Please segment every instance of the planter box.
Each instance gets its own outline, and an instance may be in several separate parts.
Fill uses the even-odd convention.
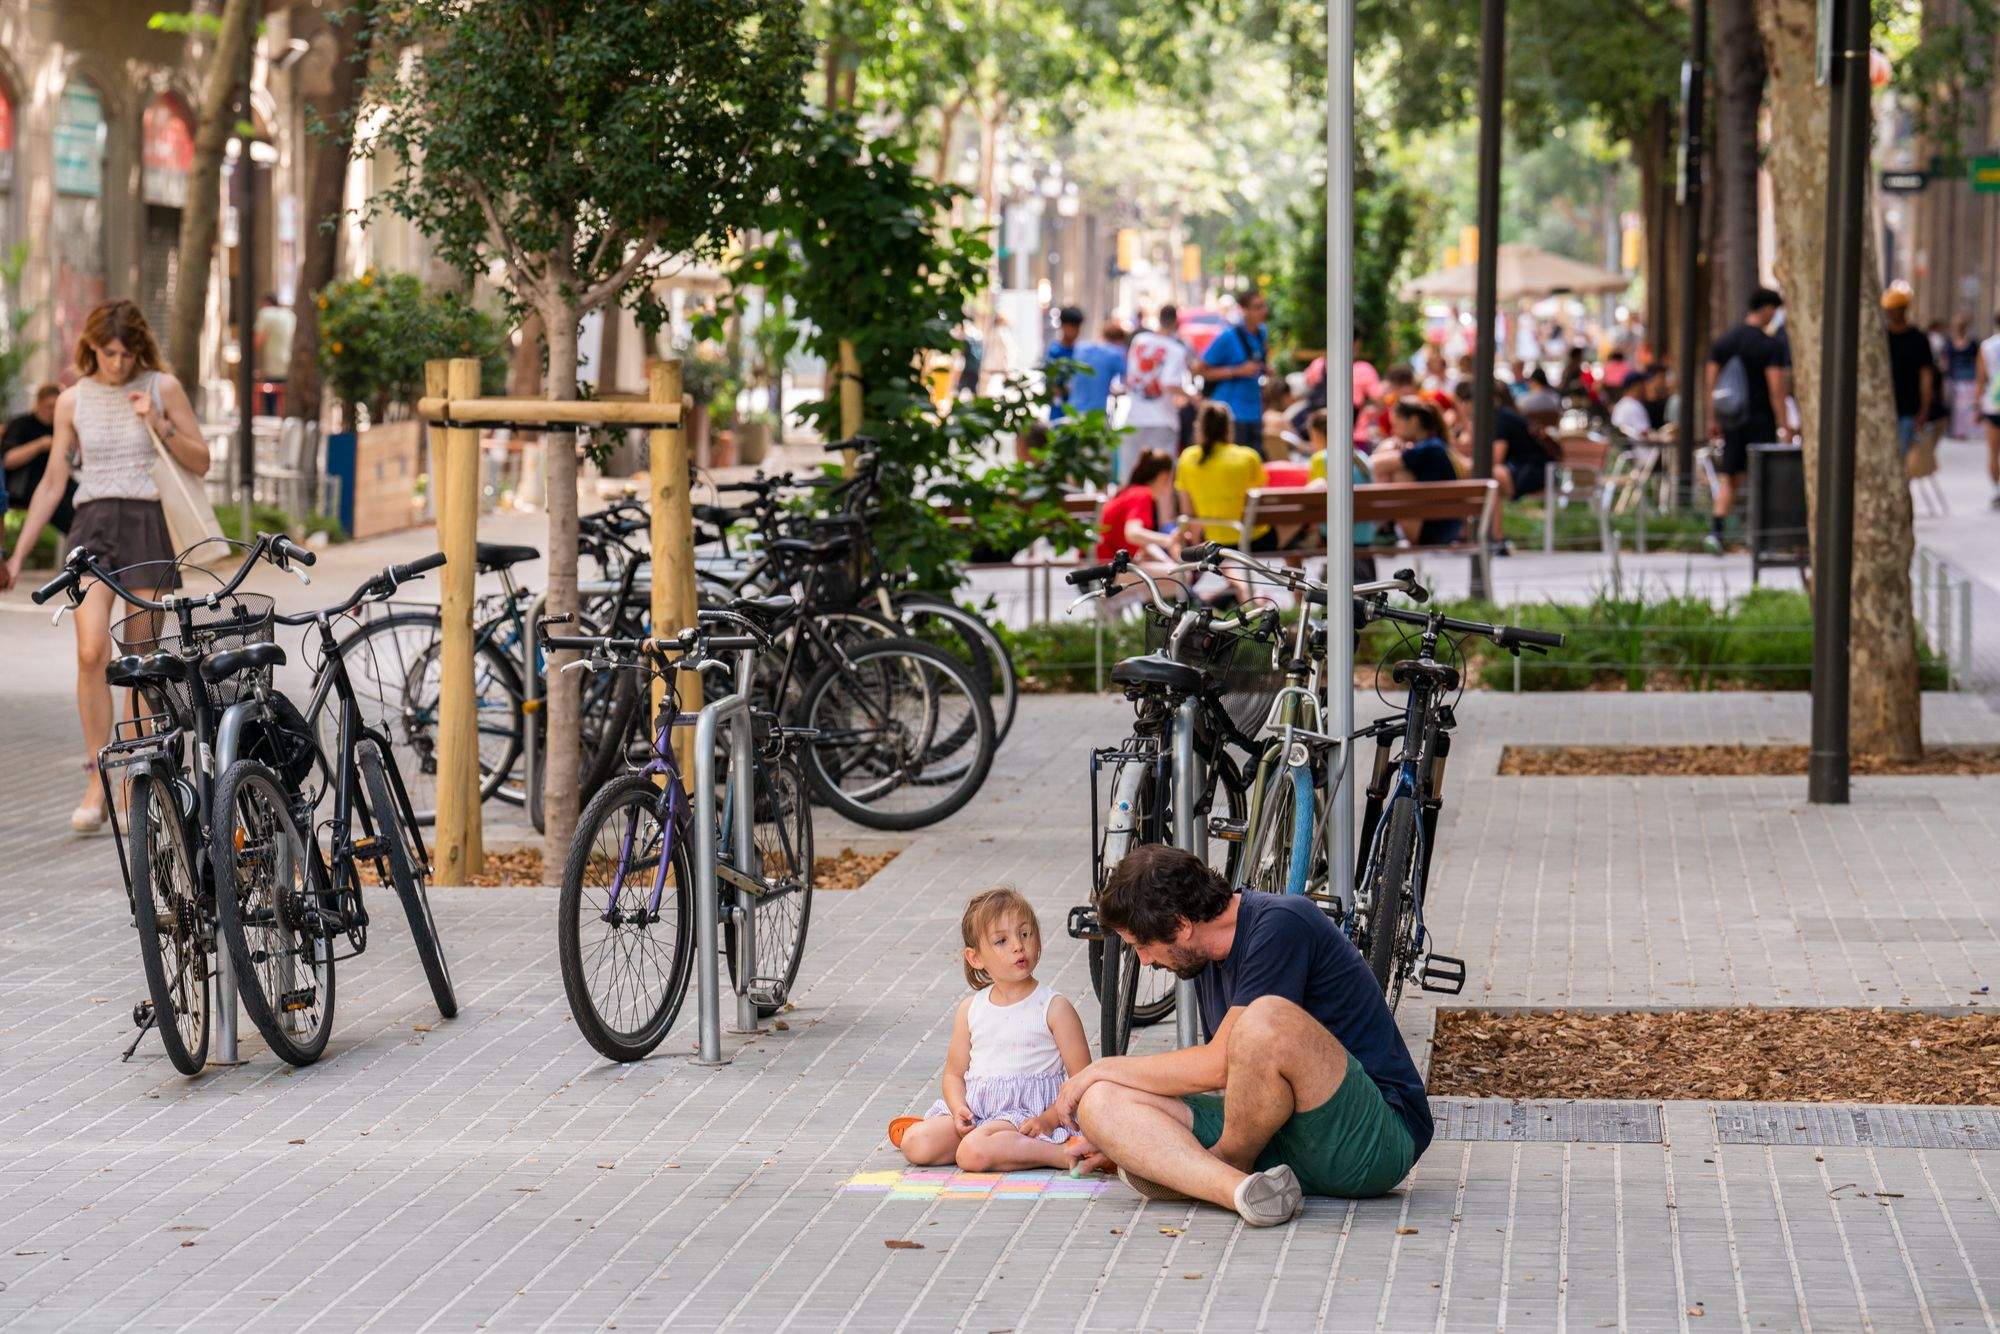
[[[342,520],[351,538],[359,539],[407,529],[424,523],[423,500],[418,487],[420,424],[413,420],[375,427],[359,434],[352,447],[352,476],[343,480]],[[329,442],[330,471],[335,443],[339,436]]]

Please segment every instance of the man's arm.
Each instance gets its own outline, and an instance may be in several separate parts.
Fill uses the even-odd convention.
[[[1783,440],[1788,432],[1788,420],[1787,405],[1790,395],[1790,374],[1788,369],[1777,365],[1772,365],[1765,368],[1768,395],[1773,408],[1773,414],[1778,420],[1778,439]]]
[[[53,434],[51,433],[23,444],[14,445],[0,454],[0,467],[10,470],[24,466],[38,456],[48,452],[53,442]]]
[[[1917,419],[1920,426],[1929,418],[1935,393],[1935,382],[1937,373],[1934,365],[1927,362],[1920,369],[1919,384],[1919,404]]]

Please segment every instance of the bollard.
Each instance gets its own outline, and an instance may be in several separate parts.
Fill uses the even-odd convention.
[[[1920,546],[1916,553],[1917,574],[1914,583],[1917,623],[1928,635],[1930,628],[1929,624],[1931,569],[1931,558],[1928,549]]]
[[[717,875],[718,808],[714,756],[717,729],[723,720],[748,709],[746,697],[734,693],[700,709],[693,732],[695,787],[693,821],[695,836],[694,884],[696,919],[694,948],[698,994],[698,1064],[715,1066],[728,1063],[721,1051],[719,964],[719,901]]]
[[[734,828],[732,840],[737,870],[761,882],[766,877],[755,842],[755,782],[753,725],[748,707],[737,710],[732,723],[731,750],[731,779]],[[755,1034],[761,1030],[758,1003],[750,993],[756,976],[756,895],[738,886],[735,893],[738,967],[736,1033]],[[751,699],[755,657],[754,650],[741,650],[737,655],[735,688],[738,698]]]
[[[1935,587],[1933,601],[1936,615],[1937,635],[1933,648],[1940,659],[1946,664],[1948,672],[1951,659],[1950,610],[1950,567],[1940,559],[1935,566]]]
[[[214,1048],[209,1064],[220,1066],[232,1066],[241,1063],[238,1053],[238,1006],[236,981],[226,946],[219,938],[219,933],[212,931],[211,938],[216,958]]]
[[[1194,738],[1199,702],[1190,698],[1177,709],[1173,735],[1175,776],[1173,837],[1175,846],[1194,853],[1197,847],[1195,809],[1201,795]],[[1181,1048],[1191,1047],[1199,1041],[1195,987],[1191,981],[1178,981],[1176,987],[1176,1045]]]
[[[1972,624],[1973,612],[1973,582],[1968,577],[1959,584],[1959,630],[1958,643],[1961,664],[1959,678],[1961,688],[1969,688],[1973,667],[1973,642]]]

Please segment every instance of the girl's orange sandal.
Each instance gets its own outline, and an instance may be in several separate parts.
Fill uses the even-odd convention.
[[[893,1147],[900,1148],[902,1139],[910,1128],[921,1123],[922,1118],[915,1116],[903,1116],[891,1119],[888,1130],[888,1138]]]

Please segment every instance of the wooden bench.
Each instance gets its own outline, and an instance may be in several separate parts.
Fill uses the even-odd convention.
[[[1053,569],[1079,567],[1093,554],[1103,507],[1109,497],[1097,492],[1069,492],[1062,497],[1063,508],[1070,517],[1082,520],[1090,530],[1089,542],[1082,551],[1058,552],[1046,539],[1038,539],[1008,560],[969,563],[966,568],[972,570],[1019,569],[1027,573],[1027,614],[1030,621],[1034,620],[1036,573],[1041,574],[1043,620],[1053,620]],[[971,525],[971,518],[961,504],[939,505],[950,525],[963,528]]]
[[[1619,452],[1611,441],[1603,437],[1581,433],[1567,433],[1554,440],[1542,497],[1544,510],[1544,552],[1552,554],[1556,549],[1556,527],[1559,510],[1570,503],[1572,495],[1583,492],[1597,515],[1601,550],[1609,554],[1615,545],[1611,529],[1614,477]]]
[[[1498,484],[1490,478],[1434,483],[1366,483],[1353,487],[1353,522],[1377,524],[1377,544],[1355,547],[1356,554],[1406,554],[1416,557],[1420,566],[1423,554],[1470,554],[1482,562],[1490,556],[1489,533],[1494,506],[1498,503]],[[1322,486],[1251,489],[1247,494],[1239,538],[1243,553],[1261,561],[1299,564],[1309,558],[1324,558],[1328,554],[1321,529],[1326,519],[1327,490]],[[1391,526],[1396,519],[1463,519],[1468,534],[1456,543],[1397,547]],[[1266,523],[1282,530],[1305,527],[1314,531],[1315,539],[1282,551],[1257,554],[1249,551],[1252,532]]]

